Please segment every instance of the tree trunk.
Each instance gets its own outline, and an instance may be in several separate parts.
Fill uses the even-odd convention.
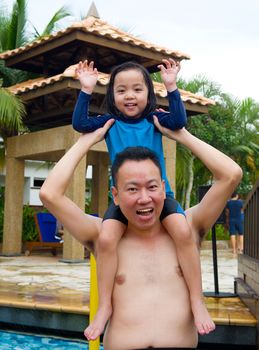
[[[188,173],[188,177],[189,179],[186,191],[185,204],[185,210],[189,208],[190,206],[190,199],[193,186],[194,175],[193,168],[193,164],[195,157],[193,156],[192,155],[189,161],[187,169]]]

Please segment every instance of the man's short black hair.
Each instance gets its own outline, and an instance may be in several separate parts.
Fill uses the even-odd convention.
[[[122,151],[118,153],[117,154],[114,161],[111,169],[113,182],[114,186],[116,186],[117,182],[117,175],[120,168],[126,161],[136,161],[151,160],[154,164],[159,170],[161,178],[162,178],[162,171],[158,156],[157,156],[155,152],[148,148],[146,147],[138,146],[136,147],[128,147],[126,148]]]

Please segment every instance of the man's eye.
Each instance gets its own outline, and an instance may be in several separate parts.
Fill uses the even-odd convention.
[[[128,191],[131,192],[135,192],[136,190],[136,188],[135,188],[131,187],[133,188],[128,188]]]
[[[152,191],[153,191],[157,189],[159,187],[156,185],[152,185],[148,188]]]

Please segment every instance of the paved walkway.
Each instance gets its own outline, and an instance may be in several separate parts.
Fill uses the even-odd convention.
[[[60,320],[58,327],[62,327],[64,319],[69,315],[69,319],[77,320],[76,329],[82,332],[87,322],[89,311],[89,290],[90,268],[88,261],[78,264],[69,264],[58,261],[61,257],[53,257],[46,252],[40,255],[23,256],[19,257],[0,257],[0,322],[16,322],[23,325],[31,325],[36,319],[37,325],[42,326],[42,319],[41,312],[47,310],[43,315],[56,315],[49,318],[51,326],[54,318],[56,323]],[[214,321],[219,328],[219,335],[224,326],[224,332],[232,332],[235,340],[237,336],[233,326],[242,326],[238,334],[240,339],[248,332],[255,334],[256,320],[247,308],[238,297],[204,297],[209,312]],[[237,260],[228,249],[218,250],[219,292],[233,293],[234,278],[237,274]],[[201,250],[201,260],[203,279],[203,291],[214,292],[214,285],[212,251],[208,250]],[[55,323],[55,329],[64,329],[58,328]]]
[[[89,292],[89,280],[90,276],[89,261],[78,264],[70,264],[59,262],[60,257],[53,257],[46,252],[39,255],[34,254],[28,257],[24,256],[16,257],[0,257],[0,278],[1,286],[8,284],[16,284],[18,288],[32,287],[36,286],[46,290],[59,290],[59,289]],[[218,259],[218,266],[219,286],[220,292],[228,292],[233,293],[234,289],[234,279],[237,275],[237,258],[233,256],[230,250],[226,249],[222,249],[217,251]],[[201,259],[203,286],[203,291],[214,291],[214,281],[212,253],[210,249],[201,250]]]
[[[34,254],[30,256],[10,257],[0,257],[0,306],[29,309],[44,310],[84,315],[88,315],[89,311],[89,292],[90,268],[88,259],[84,263],[74,264],[69,264],[58,261],[61,257],[53,257],[46,252],[39,255]],[[237,297],[231,298],[218,298],[206,297],[205,300],[209,311],[214,320],[218,324],[255,326],[256,321],[247,308]],[[223,250],[218,250],[218,260],[219,292],[234,293],[234,277],[237,276],[237,260],[227,248]],[[203,288],[204,292],[214,292],[214,282],[212,253],[211,248],[207,250],[201,250],[201,259],[203,283]]]
[[[233,255],[231,249],[218,249],[217,254],[218,276],[219,292],[230,293],[234,293],[234,278],[237,277],[238,272],[237,265],[237,257]],[[200,254],[201,258],[202,277],[203,285],[203,290],[206,292],[210,292],[215,290],[214,281],[214,274],[212,252],[211,248],[205,250],[201,250]]]

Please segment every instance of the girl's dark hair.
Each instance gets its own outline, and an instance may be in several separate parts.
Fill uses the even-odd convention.
[[[141,65],[133,61],[129,61],[114,67],[111,73],[109,83],[107,87],[106,98],[106,105],[108,113],[116,116],[120,115],[120,111],[116,108],[114,98],[114,81],[117,74],[123,71],[129,70],[134,69],[132,70],[137,70],[141,72],[148,90],[148,98],[147,105],[145,109],[141,115],[147,115],[155,110],[156,106],[156,98],[152,81],[149,73],[147,69]]]
[[[116,154],[116,156],[113,162],[111,170],[113,183],[115,187],[117,183],[117,178],[118,172],[121,166],[127,161],[137,161],[137,162],[145,160],[151,160],[154,164],[159,170],[161,178],[162,178],[162,171],[158,156],[150,149],[146,147],[141,146],[138,146],[134,147],[128,147],[126,148],[122,151]]]

